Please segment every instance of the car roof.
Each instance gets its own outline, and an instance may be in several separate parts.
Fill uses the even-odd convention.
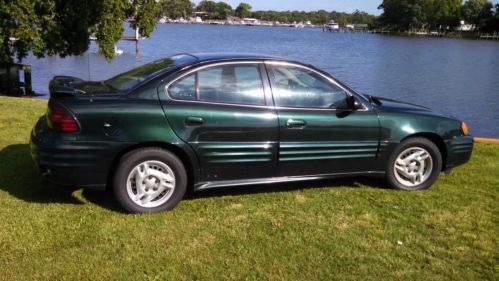
[[[215,61],[240,60],[271,60],[288,61],[288,59],[276,56],[258,54],[250,53],[190,53],[186,54],[194,57],[197,58],[197,62],[205,62],[209,61],[211,62]]]

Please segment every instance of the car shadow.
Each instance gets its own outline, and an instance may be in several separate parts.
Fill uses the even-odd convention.
[[[44,203],[84,204],[86,203],[76,197],[72,193],[82,188],[74,187],[60,186],[51,183],[42,177],[38,172],[31,158],[28,144],[14,144],[6,147],[0,151],[0,189],[17,198],[27,202]],[[386,189],[383,179],[366,177],[349,177],[333,179],[254,185],[218,188],[194,192],[190,191],[185,196],[184,200],[198,200],[212,197],[231,196],[238,196],[262,193],[274,193],[287,192],[295,190],[326,188],[358,188],[362,186],[367,186],[375,188]],[[123,213],[122,209],[109,190],[103,191],[84,189],[82,193],[84,199],[103,208],[113,211]]]
[[[66,187],[62,187],[51,183],[44,179],[38,172],[31,158],[29,150],[29,145],[25,144],[14,144],[6,147],[0,150],[0,189],[17,198],[27,202],[42,203],[84,204],[79,199],[73,196],[73,192],[79,188]]]

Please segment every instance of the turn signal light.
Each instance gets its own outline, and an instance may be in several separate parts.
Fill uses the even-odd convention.
[[[461,122],[461,131],[464,135],[468,135],[469,131],[467,124],[465,122]]]

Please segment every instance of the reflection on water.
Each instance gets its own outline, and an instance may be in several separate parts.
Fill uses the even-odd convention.
[[[93,44],[86,55],[79,57],[34,59],[29,57],[24,62],[33,66],[33,87],[36,92],[46,93],[48,82],[54,75],[71,75],[85,79],[102,80],[129,69],[171,54],[186,52],[248,52],[282,56],[310,63],[331,73],[359,92],[403,100],[427,106],[437,110],[460,118],[468,122],[472,133],[479,136],[499,137],[499,41],[478,41],[436,38],[409,38],[357,33],[324,33],[319,29],[304,29],[260,27],[197,25],[164,25],[160,24],[150,38],[139,42],[140,53],[136,57],[134,42],[118,42],[118,48],[126,52],[109,64],[97,53],[97,49]]]

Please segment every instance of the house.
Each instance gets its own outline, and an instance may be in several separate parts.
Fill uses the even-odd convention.
[[[474,31],[476,29],[475,25],[466,23],[464,20],[461,20],[459,25],[458,25],[453,29],[456,31]]]
[[[260,20],[259,20],[255,18],[243,18],[243,24],[248,25],[260,25]]]

